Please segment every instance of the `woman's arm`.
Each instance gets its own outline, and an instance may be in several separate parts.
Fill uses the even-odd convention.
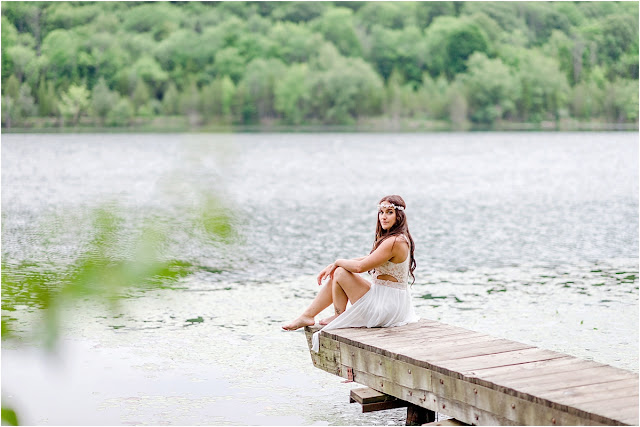
[[[403,250],[402,245],[395,245],[397,237],[384,240],[376,250],[367,256],[354,259],[339,259],[334,262],[335,267],[341,267],[353,273],[362,273],[373,269],[381,265],[395,256],[400,256]],[[398,240],[399,242],[403,242],[405,240]]]
[[[334,262],[323,269],[319,274],[317,278],[318,285],[321,286],[324,279],[329,276],[332,277],[334,270],[339,266]],[[365,256],[366,257],[353,258],[355,259],[347,260],[342,260],[345,261],[349,261],[358,262],[363,260],[367,257]]]

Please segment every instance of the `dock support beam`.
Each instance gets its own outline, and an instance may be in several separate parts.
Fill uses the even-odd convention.
[[[436,421],[436,414],[435,412],[408,402],[406,422],[406,426],[417,426]]]

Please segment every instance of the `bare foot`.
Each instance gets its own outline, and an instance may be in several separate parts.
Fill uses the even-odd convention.
[[[334,315],[324,319],[320,320],[319,324],[322,325],[326,325],[328,324],[337,317],[338,317],[339,314],[336,314]]]
[[[282,325],[282,329],[289,331],[292,331],[300,328],[306,326],[311,326],[315,324],[315,319],[311,317],[308,317],[303,315],[296,319],[292,322],[286,325]]]

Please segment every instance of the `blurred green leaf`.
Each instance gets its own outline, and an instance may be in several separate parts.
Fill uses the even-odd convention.
[[[17,416],[14,410],[10,409],[11,408],[2,407],[1,411],[2,413],[2,425],[6,425],[15,426],[19,425],[18,421]]]

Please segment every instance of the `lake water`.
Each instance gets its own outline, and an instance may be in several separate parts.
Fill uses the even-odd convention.
[[[410,229],[416,244],[416,281],[411,290],[418,315],[638,372],[638,133],[495,133],[351,134],[150,134],[2,135],[2,265],[30,264],[34,270],[55,268],[72,262],[91,237],[90,211],[106,202],[117,204],[129,222],[151,217],[172,229],[166,256],[193,264],[192,273],[180,281],[180,289],[158,289],[132,293],[115,311],[88,299],[67,307],[60,350],[51,356],[30,340],[2,342],[2,401],[18,410],[22,424],[289,425],[404,425],[403,409],[364,414],[348,402],[348,391],[355,386],[312,366],[302,331],[282,333],[279,325],[297,316],[316,293],[315,275],[333,259],[366,255],[373,241],[377,201],[386,194],[400,194],[405,198]],[[235,240],[230,246],[210,242],[193,227],[193,209],[205,195],[217,197],[234,216]],[[2,314],[14,318],[14,327],[26,336],[38,323],[41,312],[27,302],[10,313],[4,310]]]

